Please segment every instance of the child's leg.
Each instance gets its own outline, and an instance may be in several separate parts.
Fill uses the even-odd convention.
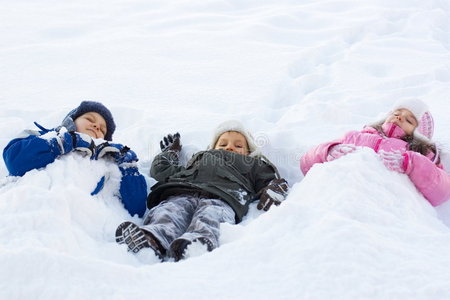
[[[170,198],[162,202],[157,206],[151,209],[144,218],[144,224],[141,228],[151,233],[159,242],[164,249],[168,250],[173,240],[174,240],[183,234],[190,223],[195,210],[197,206],[198,199],[190,196],[185,196],[183,195]]]
[[[182,255],[184,250],[191,242],[198,241],[207,245],[209,252],[219,246],[220,223],[225,223],[235,224],[235,212],[228,204],[221,200],[217,199],[199,199],[199,203],[192,218],[192,221],[184,234],[174,242],[172,243],[171,248],[172,253],[177,252],[177,256]],[[182,249],[177,249],[181,247]]]

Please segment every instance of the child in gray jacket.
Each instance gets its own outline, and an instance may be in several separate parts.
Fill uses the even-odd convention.
[[[218,125],[208,150],[195,154],[185,167],[179,164],[179,154],[181,149],[180,134],[168,135],[161,143],[162,153],[156,156],[152,164],[151,175],[159,181],[152,188],[147,201],[148,211],[144,219],[144,225],[140,227],[132,222],[123,222],[116,230],[116,242],[128,244],[128,250],[136,253],[143,248],[151,248],[159,258],[172,257],[176,261],[185,258],[187,247],[194,243],[203,245],[205,250],[211,251],[219,246],[220,223],[238,224],[248,211],[249,204],[259,197],[258,209],[268,210],[272,204],[279,205],[287,195],[288,185],[286,181],[279,177],[277,169],[260,153],[250,133],[237,121],[228,121]]]

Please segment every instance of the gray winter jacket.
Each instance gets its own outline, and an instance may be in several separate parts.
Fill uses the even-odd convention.
[[[248,211],[249,204],[256,199],[256,194],[263,188],[268,185],[270,181],[276,177],[275,166],[260,159],[223,150],[207,150],[195,154],[185,167],[179,165],[178,154],[174,152],[163,152],[156,156],[153,161],[150,173],[159,182],[152,187],[147,200],[147,208],[152,208],[170,196],[185,194],[191,194],[224,200],[233,208],[236,214],[236,222],[239,223]]]

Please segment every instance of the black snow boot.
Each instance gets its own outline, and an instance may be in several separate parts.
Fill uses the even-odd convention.
[[[134,253],[138,253],[141,249],[145,248],[149,248],[153,250],[158,257],[162,260],[165,254],[165,251],[156,238],[149,232],[142,229],[137,225],[131,222],[127,221],[120,224],[116,230],[115,237],[116,235],[116,242],[120,244],[127,244],[128,250]]]
[[[177,262],[181,260],[186,258],[186,250],[188,246],[194,242],[199,242],[203,245],[206,245],[209,252],[213,250],[213,245],[208,239],[201,237],[191,241],[183,238],[179,238],[173,241],[170,247],[171,256],[174,258],[175,262]]]
[[[170,248],[171,254],[175,261],[176,262],[182,259],[184,259],[185,251],[187,248],[192,242],[188,240],[179,238],[179,239],[174,240],[170,246]]]

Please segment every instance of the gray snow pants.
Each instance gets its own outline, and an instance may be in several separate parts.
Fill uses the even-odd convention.
[[[169,198],[147,212],[144,218],[144,224],[141,228],[150,232],[157,238],[162,246],[169,251],[171,243],[176,239],[180,238],[193,241],[199,238],[205,238],[210,241],[214,249],[219,246],[220,223],[225,223],[235,224],[235,211],[225,202],[218,199],[208,199],[196,197],[188,195],[177,195]]]

